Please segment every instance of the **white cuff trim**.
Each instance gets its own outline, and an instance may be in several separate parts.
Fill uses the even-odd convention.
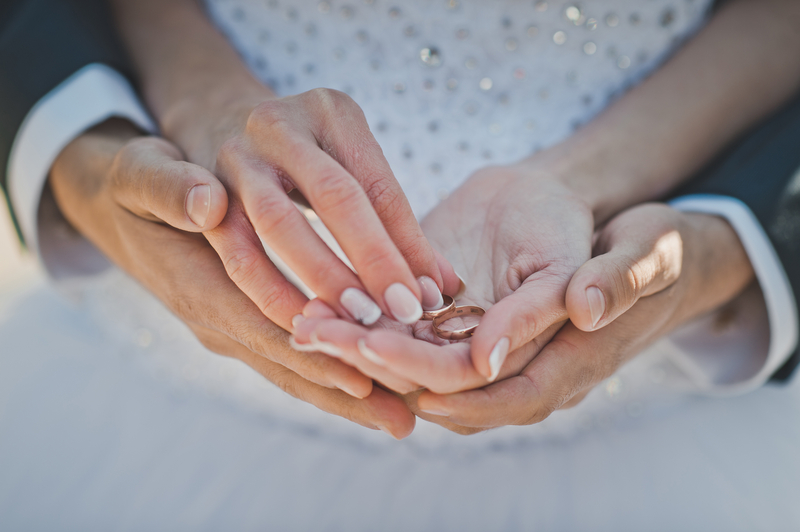
[[[41,256],[40,243],[40,233],[44,236],[45,229],[38,226],[39,207],[42,194],[51,166],[65,146],[87,129],[112,117],[126,118],[144,130],[154,132],[156,128],[127,80],[119,73],[104,64],[90,64],[76,72],[36,103],[24,120],[17,134],[11,150],[8,165],[8,180],[9,196],[19,222],[23,235],[30,250]],[[57,264],[46,264],[51,271]]]
[[[740,372],[738,378],[725,378],[738,373],[735,369],[709,370],[709,360],[721,368],[734,361],[728,358],[726,353],[717,352],[709,356],[687,352],[685,342],[682,348],[684,366],[700,387],[708,393],[726,395],[745,393],[763,385],[775,371],[781,367],[794,351],[798,342],[798,313],[792,289],[781,263],[768,237],[755,216],[746,204],[734,198],[714,195],[691,195],[674,200],[669,204],[677,210],[718,215],[726,219],[735,230],[751,262],[763,296],[763,307],[752,295],[752,290],[742,297],[750,301],[745,307],[751,314],[739,329],[754,329],[740,331],[736,346],[729,346],[731,350],[751,349],[760,343],[756,337],[765,335],[766,331],[757,331],[768,323],[769,339],[766,355],[750,352],[750,360],[757,363],[743,378]],[[696,337],[691,343],[700,348],[709,346],[709,342],[697,341]],[[759,309],[766,309],[767,319],[759,318]]]

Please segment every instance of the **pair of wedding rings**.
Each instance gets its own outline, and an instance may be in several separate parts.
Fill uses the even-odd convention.
[[[453,298],[443,294],[444,305],[440,309],[423,312],[422,319],[432,321],[433,331],[440,338],[448,340],[459,340],[471,337],[478,325],[476,324],[465,328],[452,330],[443,330],[439,327],[445,322],[456,317],[462,317],[470,315],[477,316],[481,316],[485,314],[485,310],[478,306],[469,306],[471,305],[457,307]]]

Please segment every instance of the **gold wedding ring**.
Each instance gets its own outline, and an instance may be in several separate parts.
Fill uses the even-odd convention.
[[[438,326],[451,319],[458,317],[464,317],[469,315],[482,316],[485,314],[485,310],[478,306],[464,306],[460,307],[455,307],[448,311],[437,316],[433,320],[433,330],[438,337],[448,340],[459,340],[471,337],[473,333],[478,326],[478,324],[462,329],[458,329],[450,331],[441,330]]]
[[[442,295],[444,303],[442,307],[436,310],[424,311],[423,312],[421,319],[424,320],[430,321],[441,315],[454,309],[455,307],[455,303],[453,298],[447,295]]]

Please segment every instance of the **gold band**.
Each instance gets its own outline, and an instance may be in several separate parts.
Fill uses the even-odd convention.
[[[456,307],[446,313],[441,314],[433,320],[433,330],[438,337],[448,340],[459,340],[471,337],[478,324],[462,329],[458,329],[450,331],[444,331],[439,328],[440,325],[449,320],[458,317],[463,317],[469,315],[484,316],[485,310],[478,306],[463,306],[461,307]]]
[[[421,319],[424,320],[430,321],[441,315],[454,309],[455,307],[455,303],[453,298],[447,295],[442,295],[444,303],[442,307],[436,310],[424,311]]]

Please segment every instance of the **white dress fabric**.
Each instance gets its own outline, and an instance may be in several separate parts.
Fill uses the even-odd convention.
[[[239,362],[207,353],[178,320],[122,273],[113,270],[85,283],[71,280],[72,303],[66,303],[48,286],[37,284],[21,295],[1,299],[0,319],[0,528],[79,530],[725,530],[787,530],[800,528],[800,458],[800,385],[763,388],[745,396],[719,400],[679,392],[693,387],[672,343],[662,341],[594,390],[582,404],[532,427],[508,427],[464,438],[420,420],[412,437],[400,442],[321,412],[282,393]],[[404,1],[337,2],[209,0],[209,11],[258,74],[284,95],[322,86],[345,90],[361,105],[417,215],[422,216],[481,165],[510,163],[562,139],[651,69],[703,22],[708,1],[615,0],[575,5],[563,2]],[[756,286],[732,304],[732,323],[719,330],[719,342],[735,341],[743,330],[768,330],[767,325],[746,320],[736,308],[764,304]],[[754,350],[769,340],[752,334]]]

